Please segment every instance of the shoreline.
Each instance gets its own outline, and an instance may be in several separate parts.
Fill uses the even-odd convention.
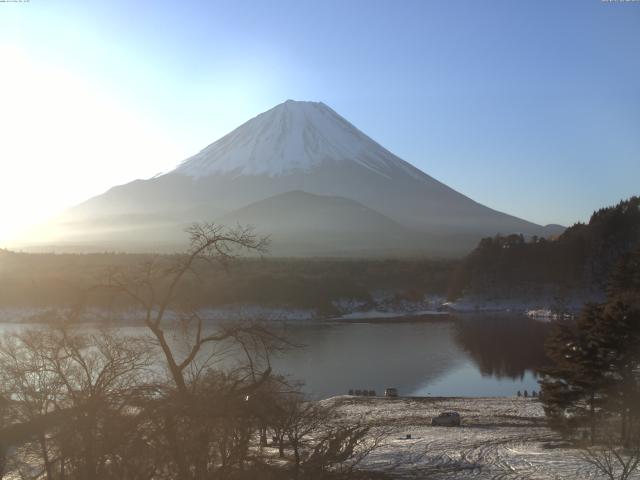
[[[204,319],[211,322],[226,321],[253,320],[266,322],[301,323],[311,322],[326,323],[400,323],[449,321],[457,316],[490,315],[520,316],[541,320],[548,320],[554,317],[553,311],[547,309],[503,308],[455,308],[445,305],[434,309],[385,309],[355,310],[340,314],[325,314],[312,310],[250,306],[244,305],[202,308],[202,312]],[[0,307],[0,324],[42,324],[55,319],[57,312],[64,312],[69,307],[17,307]],[[85,323],[102,323],[120,326],[133,326],[141,324],[141,315],[133,310],[110,311],[97,308],[87,308]],[[172,312],[167,312],[167,320],[172,319]]]
[[[319,401],[323,404],[335,407],[340,418],[349,419],[360,418],[370,422],[376,432],[383,432],[384,438],[380,446],[361,465],[361,469],[375,473],[386,473],[392,478],[416,478],[459,479],[492,480],[506,478],[514,478],[582,480],[591,477],[591,467],[584,460],[582,451],[566,442],[548,427],[542,406],[538,398],[508,397],[401,397],[397,398],[338,396]],[[461,427],[431,426],[431,419],[443,411],[457,411],[461,417]]]

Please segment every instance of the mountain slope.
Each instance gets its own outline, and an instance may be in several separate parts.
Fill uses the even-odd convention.
[[[429,240],[427,235],[410,230],[385,216],[349,199],[338,197],[316,195],[300,191],[294,191],[276,195],[251,204],[222,216],[218,221],[227,225],[251,225],[258,231],[271,233],[271,252],[275,255],[286,256],[290,255],[359,256],[365,251],[369,255],[394,255],[399,252],[410,253],[420,253],[424,244]]]
[[[187,222],[217,218],[248,205],[286,192],[299,191],[317,195],[349,199],[379,213],[407,229],[423,232],[431,239],[422,245],[426,254],[436,250],[459,254],[469,251],[481,237],[498,233],[519,233],[544,236],[548,231],[543,227],[481,205],[422,172],[379,145],[323,103],[287,101],[252,119],[182,163],[174,170],[164,175],[147,180],[139,180],[114,188],[70,210],[59,222],[89,231],[99,224],[101,232],[109,229],[113,218],[147,218],[176,228]],[[139,233],[145,223],[138,220],[130,224]],[[267,233],[271,233],[269,220],[266,216],[263,221]],[[62,227],[61,239],[66,238]]]

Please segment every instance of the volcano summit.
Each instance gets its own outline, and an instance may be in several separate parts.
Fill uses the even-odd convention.
[[[334,256],[458,255],[469,251],[483,236],[514,233],[545,236],[551,233],[546,228],[484,206],[457,192],[396,156],[370,138],[325,104],[288,100],[248,121],[179,165],[176,169],[163,175],[118,186],[67,211],[57,222],[59,234],[54,242],[145,251],[184,242],[183,228],[194,221],[215,221],[227,224],[253,224],[259,233],[271,235],[273,255]]]

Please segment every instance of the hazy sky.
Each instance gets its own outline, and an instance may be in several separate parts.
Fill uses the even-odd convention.
[[[0,2],[0,245],[26,224],[46,217],[113,186],[169,169],[251,117],[287,99],[323,101],[391,151],[459,191],[488,206],[543,224],[587,220],[593,210],[640,192],[640,2],[604,2],[599,0],[461,1],[398,0],[328,1],[134,1],[126,0],[86,1],[33,0],[23,3]]]

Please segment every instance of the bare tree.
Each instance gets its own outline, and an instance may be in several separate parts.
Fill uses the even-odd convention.
[[[4,429],[8,422],[10,402],[5,393],[4,388],[0,392],[0,429]],[[0,435],[0,480],[2,480],[7,472],[7,455],[8,445],[6,439]],[[5,387],[4,383],[2,387]]]
[[[32,329],[6,336],[0,345],[0,368],[3,384],[11,400],[12,423],[3,430],[2,436],[21,448],[20,453],[23,458],[39,457],[42,473],[34,472],[33,460],[24,465],[25,476],[35,478],[108,478],[106,470],[117,463],[113,453],[118,442],[107,434],[120,417],[131,417],[130,405],[144,372],[150,361],[145,342],[135,338],[122,336],[106,331],[81,332],[66,325],[53,328]],[[121,439],[125,430],[116,438]]]
[[[329,420],[330,411],[317,403],[305,401],[300,392],[286,396],[282,401],[283,407],[283,428],[293,452],[294,458],[294,474],[297,479],[303,459],[303,449],[310,436],[319,431]]]
[[[346,478],[353,478],[358,467],[367,456],[381,445],[382,440],[386,437],[386,432],[372,430],[372,426],[361,420],[352,420],[347,424],[340,424],[331,426],[314,438],[313,446],[304,464],[306,478],[323,478],[330,473],[335,477]]]
[[[274,433],[274,438],[278,444],[280,458],[285,458],[285,449],[292,452],[291,467],[293,478],[317,479],[326,478],[357,478],[359,466],[372,452],[380,446],[389,433],[389,428],[373,425],[361,418],[345,418],[340,416],[335,406],[306,400],[300,390],[280,393],[276,398],[276,404],[270,407],[269,426]]]
[[[137,267],[132,271],[113,270],[109,275],[108,282],[104,286],[122,293],[131,299],[142,311],[145,324],[160,346],[170,374],[180,395],[185,396],[189,393],[186,371],[190,368],[205,345],[222,342],[229,339],[237,339],[246,334],[262,334],[252,327],[240,326],[230,326],[215,332],[205,332],[204,320],[198,309],[179,301],[177,294],[181,283],[185,282],[188,276],[198,276],[197,267],[202,263],[220,262],[225,265],[243,251],[265,252],[268,244],[268,238],[255,235],[252,229],[239,227],[230,230],[218,224],[205,223],[192,225],[187,231],[190,237],[190,247],[186,254],[174,257],[168,263],[159,258],[155,258]],[[167,316],[178,315],[181,322],[189,327],[188,332],[191,336],[188,349],[182,358],[178,358],[167,337]],[[175,327],[177,322],[170,322],[171,326]]]
[[[269,239],[255,235],[251,229],[239,227],[230,229],[214,224],[195,224],[188,230],[191,245],[186,254],[167,257],[155,257],[133,269],[110,271],[105,287],[125,296],[140,309],[144,323],[159,348],[171,382],[162,388],[162,394],[147,406],[157,448],[166,452],[166,469],[180,478],[208,478],[214,474],[222,478],[233,469],[244,469],[248,456],[250,443],[256,430],[260,430],[259,416],[251,397],[271,376],[270,355],[288,345],[285,340],[264,325],[249,321],[229,323],[209,322],[197,306],[189,304],[187,290],[202,283],[202,275],[214,261],[225,266],[243,251],[264,253]],[[228,360],[224,369],[219,363]]]
[[[583,452],[583,459],[588,463],[592,465],[596,473],[605,477],[611,480],[627,480],[639,469],[640,463],[640,445],[636,444],[634,447],[626,448],[617,445],[612,441],[608,441],[600,445],[585,448]]]
[[[267,430],[272,434],[272,441],[277,445],[279,458],[285,458],[285,453],[284,451],[290,412],[288,411],[291,404],[291,395],[299,395],[300,384],[291,385],[283,376],[275,375],[257,389],[251,399],[253,406],[253,410],[258,418],[260,423],[260,440],[261,446],[266,446],[267,442]]]
[[[3,437],[12,444],[23,444],[22,454],[40,455],[45,476],[48,480],[53,478],[54,461],[50,439],[47,435],[47,418],[52,418],[62,395],[62,384],[47,368],[43,354],[47,341],[46,337],[52,333],[47,329],[32,329],[6,336],[0,345],[0,373],[5,391],[9,399],[11,422],[3,431]],[[24,442],[35,437],[36,441],[32,444]]]

